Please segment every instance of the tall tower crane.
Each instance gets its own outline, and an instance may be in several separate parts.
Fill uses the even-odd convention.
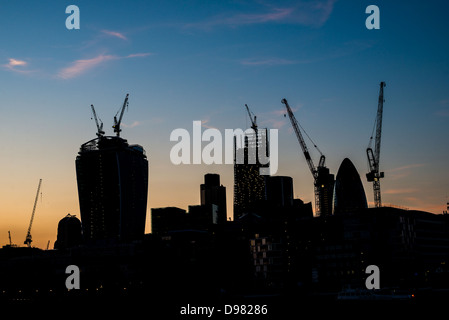
[[[35,200],[33,208],[30,222],[27,233],[24,243],[25,244],[29,247],[31,246],[32,239],[31,234],[32,223],[33,223],[35,212],[39,194],[40,189],[41,185],[42,179],[40,179],[39,182]]]
[[[320,154],[320,158],[318,167],[315,167],[306,144],[300,130],[300,126],[295,117],[286,99],[282,99],[281,102],[285,105],[292,125],[310,170],[314,179],[315,203],[315,210],[317,215],[330,215],[332,212],[332,206],[330,205],[332,200],[333,186],[333,175],[329,175],[329,171],[325,166],[325,157],[315,143],[314,146]],[[303,130],[309,139],[313,142],[304,130]],[[332,186],[328,185],[332,182]]]
[[[103,130],[103,121],[102,123],[101,119],[97,118],[97,113],[96,115],[95,109],[93,105],[93,103],[91,106],[95,122],[96,122],[97,130],[97,135],[98,137],[102,137],[105,133]]]
[[[375,207],[381,207],[382,205],[381,199],[380,180],[382,178],[384,178],[384,172],[380,172],[379,169],[380,154],[381,140],[382,124],[383,108],[384,98],[383,89],[386,85],[385,82],[380,82],[380,89],[379,94],[377,115],[375,123],[376,123],[376,128],[375,147],[374,152],[371,146],[373,137],[373,135],[371,135],[369,144],[367,150],[366,149],[367,155],[369,168],[370,172],[366,174],[368,182],[373,182],[374,197]]]
[[[252,124],[251,128],[257,133],[257,129],[256,116],[252,113],[246,103],[245,106],[247,111]]]
[[[114,125],[112,126],[114,129],[114,133],[115,131],[118,138],[120,135],[121,129],[120,127],[124,112],[124,111],[128,106],[128,98],[129,94],[127,94],[124,101],[122,108],[117,113],[114,117]],[[119,121],[118,119],[117,121],[117,116],[120,111]]]

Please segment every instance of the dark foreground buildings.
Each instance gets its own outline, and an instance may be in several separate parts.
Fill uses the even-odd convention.
[[[366,269],[371,264],[379,267],[381,289],[398,288],[414,294],[418,302],[449,298],[449,215],[387,207],[367,208],[363,190],[358,187],[360,179],[350,160],[343,162],[336,179],[336,214],[313,217],[311,204],[294,198],[292,178],[283,176],[264,177],[261,197],[233,221],[225,221],[219,208],[224,206],[225,188],[220,184],[218,175],[208,174],[200,188],[201,205],[189,206],[188,210],[172,207],[152,209],[153,233],[144,235],[146,196],[148,181],[147,160],[141,147],[128,145],[124,139],[106,137],[102,140],[95,139],[82,146],[76,163],[84,241],[79,242],[80,225],[78,218],[68,215],[59,223],[56,250],[41,250],[36,248],[5,246],[0,250],[0,304],[7,302],[12,304],[49,302],[53,306],[66,302],[66,306],[85,305],[114,308],[130,303],[150,311],[160,308],[169,319],[179,315],[180,304],[214,305],[218,303],[267,304],[271,314],[275,314],[274,302],[283,305],[276,310],[292,310],[296,315],[313,300],[320,308],[313,311],[325,310],[329,303],[335,306],[337,294],[346,287],[365,289]],[[68,275],[65,270],[70,264],[80,268],[81,288],[69,290],[65,286]]]
[[[84,241],[88,242],[105,241],[128,241],[142,239],[145,231],[145,227],[148,187],[148,162],[143,148],[138,145],[129,145],[125,139],[118,137],[103,136],[83,144],[76,159],[76,169],[80,209]]]
[[[217,174],[209,174],[211,173],[205,175],[205,183],[200,185],[200,194],[201,206],[204,206],[206,211],[210,212],[212,217],[212,221],[214,224],[223,223],[227,222],[227,214],[226,191],[226,187],[220,184],[220,176]]]
[[[78,246],[82,244],[82,230],[81,221],[74,215],[68,214],[58,222],[58,226],[57,235],[57,239],[54,245],[54,249],[63,249],[70,248]]]

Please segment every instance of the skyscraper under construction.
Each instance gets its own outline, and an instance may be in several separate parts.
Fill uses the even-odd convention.
[[[265,179],[263,175],[260,175],[260,168],[266,167],[270,164],[262,164],[259,157],[262,153],[268,158],[268,144],[267,129],[255,130],[251,133],[245,135],[240,147],[235,139],[234,145],[234,221],[246,213],[252,212],[260,201],[264,200],[265,196]]]
[[[129,145],[127,141],[120,137],[120,124],[124,109],[127,104],[127,97],[119,121],[114,117],[114,130],[118,136],[103,136],[103,132],[97,122],[98,130],[98,138],[88,141],[82,145],[76,159],[76,170],[81,218],[83,231],[83,237],[86,242],[94,242],[100,240],[129,241],[143,238],[145,230],[148,186],[148,161],[143,147],[139,145]],[[95,118],[97,120],[95,112],[92,105]]]

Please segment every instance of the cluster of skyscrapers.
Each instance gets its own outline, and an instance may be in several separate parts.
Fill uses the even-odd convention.
[[[82,225],[82,236],[84,243],[126,242],[143,239],[145,231],[148,185],[148,161],[143,147],[139,145],[129,145],[126,140],[118,136],[101,136],[83,144],[76,159],[77,182]],[[266,130],[258,130],[246,136],[242,147],[235,143],[234,155],[243,154],[244,163],[234,162],[234,186],[233,190],[234,206],[234,222],[247,215],[271,215],[281,208],[290,208],[304,206],[303,202],[293,197],[293,178],[283,176],[266,176],[260,174],[260,169],[270,165],[260,163],[257,155],[261,152],[268,152],[269,138]],[[210,224],[225,224],[228,220],[226,194],[226,187],[220,184],[220,175],[211,173],[205,175],[205,181],[200,187],[200,205],[192,205],[186,210],[173,207],[152,209],[152,229],[155,234],[169,230],[191,228],[207,229]],[[323,190],[320,194],[321,216],[325,216],[367,208],[366,196],[357,171],[349,159],[344,159],[334,182],[334,175],[324,173],[319,176],[329,178],[321,182]],[[302,215],[312,216],[311,204],[307,204],[308,210],[302,209]]]
[[[173,300],[175,296],[185,301],[193,295],[216,297],[226,294],[233,295],[274,293],[294,297],[315,292],[338,292],[344,285],[363,286],[366,277],[365,268],[372,263],[382,269],[382,286],[449,288],[449,216],[388,207],[368,208],[365,193],[357,170],[349,159],[344,159],[335,177],[327,171],[323,173],[321,206],[320,215],[313,216],[312,205],[294,197],[293,178],[286,176],[266,176],[260,174],[260,168],[270,165],[260,163],[250,148],[268,150],[269,137],[263,129],[254,135],[246,137],[244,144],[238,147],[235,143],[235,153],[242,152],[246,161],[234,164],[234,218],[230,219],[227,208],[226,187],[222,185],[218,174],[208,173],[199,187],[200,203],[188,206],[188,210],[175,207],[151,208],[152,233],[145,234],[148,187],[148,160],[142,146],[130,144],[121,137],[100,136],[82,145],[76,158],[76,170],[81,219],[68,214],[59,223],[55,250],[30,251],[30,257],[17,259],[13,250],[0,250],[0,292],[15,300],[20,293],[15,289],[19,284],[35,296],[37,292],[60,292],[63,297],[65,293],[63,274],[67,264],[75,264],[83,270],[82,284],[87,292],[118,292],[147,300],[147,296]],[[28,273],[30,262],[39,278]]]

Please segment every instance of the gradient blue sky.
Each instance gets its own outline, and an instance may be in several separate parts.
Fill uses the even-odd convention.
[[[122,137],[145,147],[150,163],[150,182],[147,231],[150,232],[150,208],[165,206],[177,206],[187,209],[188,204],[199,204],[199,186],[206,172],[221,173],[222,182],[227,188],[229,215],[232,215],[233,165],[173,165],[170,161],[170,132],[178,127],[192,130],[192,120],[202,120],[205,128],[246,128],[250,124],[243,104],[247,103],[258,118],[259,126],[279,129],[279,175],[293,176],[295,196],[307,201],[313,201],[313,180],[288,119],[283,117],[282,98],[287,98],[297,118],[326,156],[328,166],[335,175],[344,157],[349,157],[360,172],[369,203],[373,201],[372,185],[364,178],[367,170],[366,151],[376,115],[379,81],[386,81],[381,161],[381,167],[386,176],[382,183],[383,202],[438,213],[444,209],[449,192],[448,150],[449,92],[449,22],[447,15],[449,4],[445,1],[239,1],[1,1],[0,6],[0,70],[1,124],[0,244],[6,244],[9,229],[15,242],[21,244],[25,238],[39,177],[44,180],[32,232],[35,246],[45,247],[49,239],[53,247],[58,221],[68,213],[79,215],[74,161],[81,144],[95,137],[95,124],[91,118],[90,105],[94,104],[108,134],[112,134],[113,117],[121,105],[126,93],[130,94],[129,109],[124,116]],[[67,30],[65,7],[73,3],[80,8],[81,30]],[[365,7],[374,3],[380,7],[380,30],[367,30]],[[313,156],[317,164],[319,155],[314,151]]]

